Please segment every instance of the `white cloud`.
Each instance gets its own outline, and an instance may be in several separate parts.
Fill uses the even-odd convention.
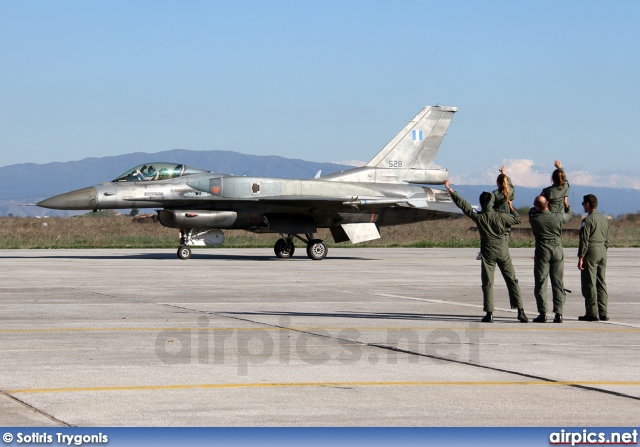
[[[567,176],[569,180],[570,184],[581,185],[602,186],[606,186],[601,184],[601,176],[592,174],[586,171],[573,171],[569,177],[569,172],[567,172]]]
[[[512,179],[514,185],[528,187],[543,187],[551,185],[551,177],[554,167],[536,165],[533,160],[523,159],[516,159],[512,160],[506,159],[500,165],[496,164],[482,168],[477,171],[460,175],[451,175],[451,181],[455,184],[465,184],[494,185],[499,172],[500,166],[505,165],[505,171]],[[640,189],[640,175],[633,175],[633,173],[615,173],[597,174],[582,170],[574,170],[566,169],[567,177],[571,185]]]

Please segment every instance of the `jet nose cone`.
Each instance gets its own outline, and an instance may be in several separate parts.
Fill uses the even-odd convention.
[[[97,192],[95,187],[89,187],[81,189],[59,195],[46,199],[37,203],[37,206],[51,209],[70,210],[91,210],[95,208],[96,204]]]

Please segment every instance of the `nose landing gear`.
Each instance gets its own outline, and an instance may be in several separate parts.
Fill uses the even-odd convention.
[[[177,250],[177,255],[180,259],[185,260],[189,259],[191,256],[191,249],[187,246],[182,246]]]

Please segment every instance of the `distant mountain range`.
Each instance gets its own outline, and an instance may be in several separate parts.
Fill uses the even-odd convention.
[[[319,163],[273,156],[248,155],[229,151],[195,151],[178,149],[154,153],[136,153],[98,158],[88,158],[76,161],[41,164],[28,163],[0,167],[0,215],[29,216],[65,216],[78,214],[78,212],[48,210],[37,207],[26,207],[19,204],[34,203],[57,194],[112,180],[126,171],[140,164],[152,162],[173,162],[227,174],[288,178],[313,178],[320,169],[324,175],[353,167],[331,163]],[[604,213],[614,215],[640,212],[640,190],[612,188],[572,186],[570,203],[575,212],[582,212],[581,204],[583,194],[592,193],[597,195],[601,204],[599,208]],[[485,190],[492,191],[496,187],[489,185],[453,185],[455,189],[471,203],[476,205],[480,193]],[[542,188],[516,187],[515,207],[529,206]]]

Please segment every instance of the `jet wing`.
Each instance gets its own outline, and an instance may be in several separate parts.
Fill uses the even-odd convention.
[[[252,201],[268,204],[292,206],[331,207],[349,205],[362,209],[372,208],[401,207],[407,207],[424,209],[455,214],[462,214],[462,211],[450,200],[428,200],[424,197],[414,198],[396,198],[364,197],[356,197],[348,199],[338,197],[282,196],[270,197],[244,199],[239,201]]]
[[[207,205],[213,202],[233,204],[246,203],[287,206],[322,208],[330,208],[348,205],[360,209],[396,207],[409,207],[456,214],[462,214],[461,210],[450,200],[427,200],[426,196],[399,197],[395,198],[383,197],[365,197],[361,196],[349,198],[341,197],[315,196],[301,196],[297,195],[281,196],[270,196],[239,198],[224,198],[218,197],[213,200],[211,196],[193,197],[186,199],[149,197],[145,198],[140,197],[132,198],[131,201],[138,202],[147,202],[150,206],[178,206]]]

